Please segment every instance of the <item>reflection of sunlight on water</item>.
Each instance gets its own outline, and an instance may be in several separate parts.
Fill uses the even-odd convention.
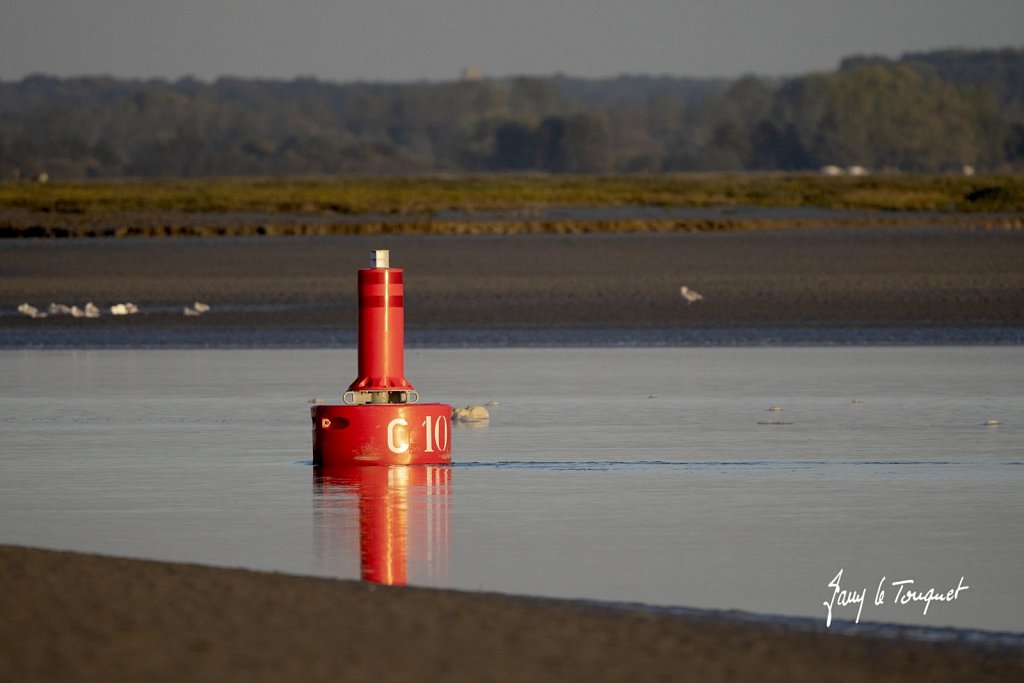
[[[354,574],[348,568],[357,548],[359,552],[359,575],[364,580],[378,583],[400,585],[408,582],[431,583],[446,581],[448,568],[451,468],[446,466],[397,466],[343,466],[314,468],[314,480],[319,554],[322,568],[331,574],[344,576]]]

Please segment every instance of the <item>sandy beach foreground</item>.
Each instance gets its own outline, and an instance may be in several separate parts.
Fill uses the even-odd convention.
[[[161,680],[460,680],[783,680],[788,681],[1019,680],[1024,673],[1024,654],[1018,649],[982,647],[958,641],[937,643],[843,635],[710,617],[684,617],[558,601],[428,589],[385,587],[364,583],[0,546],[0,681]]]
[[[704,233],[553,235],[412,235],[60,240],[2,240],[0,248],[0,336],[41,330],[73,334],[82,330],[103,331],[116,341],[117,330],[213,332],[352,330],[355,316],[355,270],[366,265],[370,248],[390,248],[393,266],[406,269],[406,324],[407,330],[609,328],[684,330],[747,327],[1003,327],[1024,325],[1024,232],[1019,230],[905,226],[766,230]],[[52,301],[83,306],[88,300],[105,310],[127,300],[140,305],[141,315],[32,319],[14,311],[23,301],[45,309]],[[199,299],[213,308],[203,317],[183,317],[183,307]],[[684,285],[705,297],[692,305],[680,293]]]

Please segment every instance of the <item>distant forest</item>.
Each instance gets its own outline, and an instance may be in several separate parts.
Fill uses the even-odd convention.
[[[774,80],[749,76],[733,80],[632,76],[593,80],[558,76],[401,83],[333,83],[310,79],[279,81],[223,78],[214,82],[32,76],[17,82],[0,82],[0,177],[6,180],[47,172],[51,178],[166,177],[533,172],[587,174],[696,171],[813,170],[828,165],[861,166],[874,171],[957,172],[969,165],[981,171],[1024,171],[1024,48],[987,51],[950,50],[905,55],[899,59],[849,57],[835,71]]]

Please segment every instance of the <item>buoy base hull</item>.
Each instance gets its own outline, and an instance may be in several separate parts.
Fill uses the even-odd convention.
[[[311,407],[313,434],[313,460],[315,465],[375,465],[448,464],[451,459],[451,405],[437,403],[410,404],[342,405],[317,405]]]

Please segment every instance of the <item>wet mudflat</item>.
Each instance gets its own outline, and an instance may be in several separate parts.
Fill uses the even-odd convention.
[[[168,344],[297,345],[346,343],[355,321],[354,270],[364,266],[370,248],[390,248],[394,266],[406,269],[406,322],[410,335],[439,335],[458,330],[483,331],[634,330],[643,335],[729,329],[1016,328],[1024,327],[1024,232],[934,227],[909,228],[835,228],[671,234],[357,236],[195,239],[0,240],[0,345],[75,346],[78,335],[89,346],[161,345],[160,335],[166,333]],[[24,301],[43,309],[53,302],[82,305],[89,300],[103,308],[128,300],[141,306],[139,315],[77,320],[67,318],[29,319],[15,310]],[[211,304],[210,313],[195,319],[182,316],[183,307],[197,300]],[[691,304],[680,294],[683,285],[705,296]]]

